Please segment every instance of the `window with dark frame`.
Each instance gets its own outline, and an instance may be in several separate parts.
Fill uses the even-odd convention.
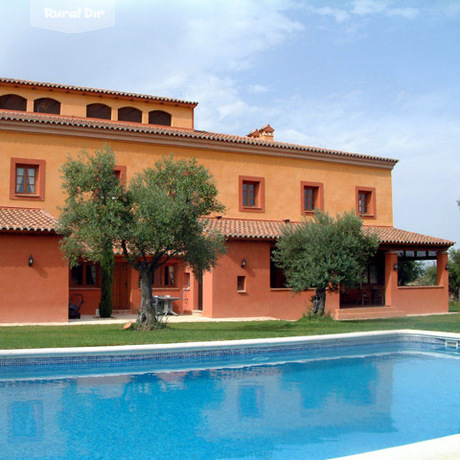
[[[301,210],[302,214],[312,214],[316,210],[323,210],[323,184],[315,182],[307,182],[301,181]]]
[[[70,285],[73,287],[100,287],[100,265],[88,262],[83,262],[77,266],[70,269]]]
[[[249,212],[264,212],[265,208],[264,191],[264,177],[239,176],[239,210],[242,212],[248,211]]]
[[[246,276],[237,276],[237,291],[240,292],[246,292]]]
[[[15,189],[15,194],[28,195],[37,195],[37,188],[38,166],[30,165],[16,164]]]
[[[361,217],[375,217],[376,212],[375,205],[375,188],[365,187],[356,187],[356,214]]]
[[[272,257],[275,247],[272,247],[270,251],[270,289],[283,289],[287,288],[286,283],[286,278],[282,269],[278,267],[272,259]]]
[[[167,264],[169,265],[164,265],[158,269],[154,273],[153,286],[158,288],[171,287],[176,287],[177,279],[176,280],[177,270],[177,264]]]
[[[314,211],[317,195],[317,188],[315,187],[305,187],[304,190],[304,210],[307,211]]]
[[[369,192],[360,191],[358,194],[358,211],[360,215],[365,215],[369,214],[370,203],[371,193]]]
[[[257,200],[259,184],[260,183],[256,182],[243,181],[243,206],[248,207],[255,207],[257,204]]]
[[[10,158],[10,199],[15,200],[26,200],[43,201],[45,197],[45,172],[46,164],[45,160],[22,158]]]

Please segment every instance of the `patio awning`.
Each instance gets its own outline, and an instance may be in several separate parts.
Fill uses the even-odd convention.
[[[218,231],[224,235],[227,239],[245,239],[276,240],[281,236],[283,228],[287,225],[299,225],[299,222],[292,222],[268,220],[251,220],[224,218],[211,218],[207,220],[207,229],[211,231]],[[439,249],[446,249],[456,243],[443,239],[407,231],[387,226],[363,226],[364,230],[377,235],[382,245],[393,246],[418,246],[435,247]]]
[[[57,219],[43,209],[33,208],[11,207],[0,207],[0,231],[40,232],[44,232],[55,233],[57,228]]]

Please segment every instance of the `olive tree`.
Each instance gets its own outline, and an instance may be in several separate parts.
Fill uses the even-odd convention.
[[[141,299],[137,323],[140,328],[148,329],[162,325],[154,309],[152,288],[154,272],[173,258],[179,258],[189,265],[198,276],[215,265],[219,256],[226,250],[222,234],[207,231],[205,218],[214,212],[222,212],[224,208],[217,198],[218,192],[214,180],[207,170],[193,159],[188,160],[182,159],[176,160],[171,156],[160,160],[152,167],[138,173],[127,187],[123,186],[114,174],[115,160],[113,152],[106,146],[92,155],[82,151],[75,159],[69,158],[63,169],[63,187],[67,195],[60,219],[60,232],[63,236],[61,247],[71,265],[77,264],[80,258],[101,263],[101,317],[103,311],[102,306],[111,296],[115,250],[122,254],[129,264],[139,272]]]
[[[65,205],[61,209],[58,232],[62,234],[61,248],[71,266],[76,266],[80,259],[101,263],[101,297],[99,305],[100,317],[110,317],[112,312],[112,286],[114,263],[113,247],[119,233],[120,215],[124,211],[123,198],[125,192],[122,185],[114,173],[115,164],[114,155],[110,148],[106,146],[92,154],[82,150],[75,158],[69,158],[62,167],[63,188],[66,195]]]
[[[325,310],[326,290],[337,291],[340,286],[350,286],[359,282],[368,261],[376,252],[378,245],[378,240],[376,236],[368,232],[363,232],[361,219],[351,213],[345,213],[334,218],[325,213],[316,212],[312,220],[306,220],[297,225],[287,224],[284,228],[273,255],[273,259],[276,265],[283,270],[286,277],[287,286],[297,293],[309,289],[315,289],[315,293],[312,299],[313,304],[312,313],[323,316]]]
[[[207,232],[205,217],[214,212],[222,212],[224,208],[217,198],[218,192],[214,180],[207,170],[193,159],[189,160],[182,159],[176,160],[171,156],[157,162],[153,168],[149,168],[138,174],[130,183],[126,198],[126,206],[119,238],[124,257],[133,268],[139,272],[141,295],[141,302],[137,323],[139,327],[149,329],[159,324],[153,306],[152,289],[154,272],[171,259],[179,257],[192,268],[195,274],[199,275],[204,271],[211,269],[216,264],[218,257],[225,251],[224,238],[220,233]]]

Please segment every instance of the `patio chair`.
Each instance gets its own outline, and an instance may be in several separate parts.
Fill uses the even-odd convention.
[[[84,303],[83,296],[80,294],[72,294],[69,300],[69,319],[79,319],[81,318],[80,309],[81,305]]]
[[[369,304],[370,306],[371,302],[371,295],[368,290],[363,290],[361,295],[362,305]]]

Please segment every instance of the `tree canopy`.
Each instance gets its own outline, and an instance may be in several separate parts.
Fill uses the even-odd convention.
[[[115,160],[113,152],[107,147],[91,155],[84,152],[75,159],[69,159],[63,169],[64,179],[64,189],[67,193],[66,203],[61,215],[62,249],[72,264],[76,264],[80,257],[94,261],[104,261],[108,249],[117,248],[131,266],[139,272],[141,293],[138,323],[147,328],[158,326],[157,316],[153,308],[152,286],[154,272],[173,258],[181,258],[198,275],[214,266],[218,258],[225,250],[223,235],[206,231],[206,217],[215,212],[222,212],[224,208],[217,198],[218,192],[214,180],[207,170],[195,160],[175,159],[171,156],[157,161],[154,167],[146,169],[135,176],[125,189],[114,174]]]
[[[278,267],[282,269],[286,277],[287,286],[296,292],[313,288],[316,292],[313,298],[313,313],[324,315],[326,288],[336,292],[341,285],[348,286],[359,283],[368,260],[374,255],[378,246],[378,240],[376,236],[363,232],[361,219],[349,212],[334,218],[325,213],[316,212],[312,220],[306,220],[295,226],[289,224],[285,226],[281,237],[277,243],[273,258]]]
[[[69,158],[61,169],[63,181],[63,188],[66,194],[65,204],[61,211],[59,223],[59,231],[63,236],[61,247],[71,266],[75,266],[81,258],[96,262],[101,261],[101,298],[99,304],[100,317],[110,317],[112,312],[112,286],[114,263],[113,245],[119,234],[120,214],[124,209],[124,188],[114,173],[115,165],[114,155],[110,148],[106,145],[92,155],[85,151],[80,152],[76,158]]]

